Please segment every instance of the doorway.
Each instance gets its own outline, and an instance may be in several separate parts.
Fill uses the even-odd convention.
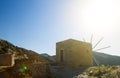
[[[64,60],[63,54],[63,50],[60,50],[60,62],[63,62]]]

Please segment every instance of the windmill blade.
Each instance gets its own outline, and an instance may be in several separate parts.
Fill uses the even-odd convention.
[[[103,50],[104,49],[112,47],[110,46],[106,46],[108,47],[104,47],[99,49],[93,50],[96,51]]]
[[[97,66],[99,66],[99,63],[95,57],[94,55],[93,58],[93,59]]]
[[[92,49],[93,49],[103,40],[103,36],[95,45]]]
[[[91,36],[90,42],[92,45],[93,34]]]

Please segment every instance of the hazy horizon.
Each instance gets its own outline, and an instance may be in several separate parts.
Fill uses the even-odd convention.
[[[105,53],[113,55],[120,55],[119,50],[120,52],[120,30],[119,32],[120,26],[120,1],[118,0],[68,0],[61,0],[57,1],[51,0],[43,0],[45,1],[39,0],[11,0],[12,1],[6,0],[1,0],[0,3],[0,11],[1,9],[0,16],[0,38],[8,41],[12,43],[17,46],[18,46],[41,53],[47,53],[53,56],[56,52],[56,42],[62,41],[70,38],[75,39],[82,41],[83,41],[85,38],[86,42],[90,42],[91,35],[93,34],[93,47],[101,37],[105,37],[104,38],[101,42],[96,48],[97,49],[108,46],[110,45],[111,47],[107,49],[99,51]]]

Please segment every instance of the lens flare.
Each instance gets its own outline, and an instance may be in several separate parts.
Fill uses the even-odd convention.
[[[22,68],[25,72],[27,69],[28,69],[26,65],[23,65]]]

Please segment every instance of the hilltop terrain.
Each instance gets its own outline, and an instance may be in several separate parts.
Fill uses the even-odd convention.
[[[51,66],[51,71],[55,73],[52,74],[56,74],[54,75],[56,76],[51,78],[67,78],[65,77],[72,78],[80,78],[80,76],[88,77],[88,76],[92,78],[95,77],[97,77],[99,72],[99,67],[96,67],[97,64],[98,64],[101,66],[101,76],[109,76],[111,74],[115,74],[114,75],[120,72],[120,70],[119,72],[120,67],[116,65],[120,65],[119,59],[120,61],[120,56],[115,56],[103,53],[95,52],[93,52],[93,55],[95,58],[93,62],[94,63],[94,67],[86,68],[82,68],[74,69],[65,71],[61,70],[65,68],[63,67],[62,69],[60,65],[60,69],[58,70],[55,68],[58,67],[59,69],[59,66],[54,67],[54,66],[55,65]],[[15,54],[16,57],[25,56],[27,56],[27,61],[29,61],[31,62],[27,62],[31,64],[32,64],[31,60],[37,60],[39,62],[55,62],[56,55],[52,56],[48,55],[47,53],[39,54],[33,51],[29,50],[16,46],[9,42],[5,40],[0,40],[0,54]],[[16,61],[16,62],[15,66],[14,66],[11,71],[11,69],[9,69],[11,73],[12,72],[14,71],[13,69],[17,70],[19,69],[15,69],[20,67],[19,64],[23,64],[22,60],[18,58]],[[26,77],[22,77],[27,75],[27,76],[31,74],[31,71],[29,71],[21,74],[23,75],[19,78],[24,78]],[[0,73],[3,72],[2,68],[0,66]],[[7,68],[5,72],[9,73],[8,72],[8,70]],[[31,76],[30,76],[26,78],[31,78]],[[3,73],[2,75],[0,74],[0,76],[3,76]],[[23,62],[26,64],[27,67],[27,63]],[[98,63],[96,64],[96,61]],[[111,75],[112,78],[113,75]],[[19,73],[14,73],[17,74]],[[29,64],[28,65],[29,68]],[[106,70],[107,68],[107,72]],[[91,71],[92,69],[92,73]],[[104,66],[105,65],[107,66]]]

